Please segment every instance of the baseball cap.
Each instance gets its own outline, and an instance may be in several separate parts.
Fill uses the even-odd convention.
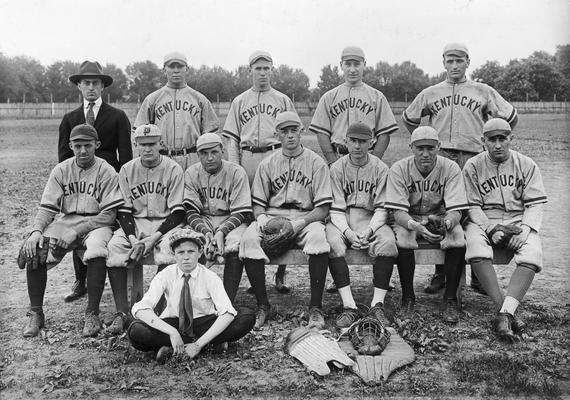
[[[180,52],[171,52],[165,55],[164,58],[164,65],[168,67],[171,63],[176,62],[180,63],[186,66],[188,65],[186,56]]]
[[[443,50],[443,56],[450,55],[454,55],[462,57],[469,57],[469,52],[467,47],[465,44],[457,42],[446,44]]]
[[[189,240],[197,244],[201,251],[205,243],[205,239],[204,235],[193,230],[185,228],[186,229],[181,229],[176,231],[170,236],[169,243],[170,246],[173,251],[178,245],[181,241]]]
[[[363,51],[360,47],[354,46],[349,46],[344,48],[341,54],[341,61],[346,60],[354,60],[363,61],[365,60],[365,56]]]
[[[439,139],[437,131],[433,128],[428,126],[420,126],[414,130],[411,136],[410,144],[414,144],[419,146],[422,145],[432,145],[439,143]]]
[[[370,127],[363,123],[359,122],[350,125],[347,131],[346,136],[347,137],[366,140],[368,139],[372,139],[373,133]]]
[[[137,127],[134,134],[134,138],[137,143],[155,143],[160,141],[161,137],[161,132],[158,126],[151,124],[145,124]]]
[[[483,129],[483,133],[485,137],[492,137],[500,135],[507,137],[506,136],[510,135],[512,130],[509,124],[506,120],[499,118],[494,118],[489,120],[484,124]]]
[[[289,126],[297,126],[302,127],[302,123],[299,117],[296,112],[290,111],[286,111],[278,114],[275,120],[275,129],[282,129]]]
[[[196,143],[197,152],[198,151],[202,151],[200,150],[211,148],[217,145],[222,145],[223,147],[223,143],[221,138],[218,134],[211,132],[203,134],[199,137]]]
[[[69,139],[70,141],[77,140],[95,140],[95,141],[99,140],[97,131],[92,125],[85,124],[75,126],[71,131]]]
[[[268,52],[261,50],[257,50],[250,55],[249,60],[249,66],[253,65],[254,63],[260,59],[264,59],[272,63],[273,61],[272,57],[271,56]]]

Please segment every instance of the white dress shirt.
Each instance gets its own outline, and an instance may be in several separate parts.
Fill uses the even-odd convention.
[[[99,111],[102,104],[102,98],[100,97],[95,101],[94,102],[93,110],[95,121],[96,119]],[[90,102],[84,99],[84,114],[87,121],[87,113],[89,108],[89,104]]]

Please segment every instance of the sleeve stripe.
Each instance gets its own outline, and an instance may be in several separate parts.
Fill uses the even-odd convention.
[[[329,136],[333,135],[332,134],[331,131],[313,124],[312,123],[309,127],[309,130],[315,133],[320,134],[325,134]]]
[[[507,119],[507,122],[510,124],[514,119],[517,115],[517,111],[516,108],[513,107],[513,110],[510,115]]]
[[[60,209],[56,207],[51,205],[46,204],[42,204],[38,207],[45,210],[51,212],[59,213]]]
[[[118,212],[126,213],[131,214],[132,214],[132,208],[121,206],[120,208],[119,206]]]
[[[333,212],[345,214],[346,212],[346,208],[331,207],[330,212],[333,213]]]
[[[471,207],[481,207],[482,205],[482,203],[478,202],[470,202],[467,204]]]
[[[469,205],[467,204],[458,204],[460,205],[449,206],[451,207],[446,207],[446,211],[451,211],[467,209],[469,208]]]
[[[248,206],[244,207],[243,207],[232,209],[230,211],[232,214],[237,213],[239,213],[252,212],[252,208]]]
[[[255,201],[256,203],[266,205],[268,202],[266,200],[253,196],[252,197],[252,201]]]
[[[407,212],[409,211],[409,206],[403,205],[402,204],[386,202],[385,207],[391,209],[396,209],[401,210]]]
[[[102,208],[102,210],[109,210],[117,207],[124,204],[124,200],[123,199],[119,199],[115,201]]]
[[[332,197],[327,197],[314,202],[314,207],[318,207],[324,205],[333,203],[332,202]]]
[[[256,204],[265,208],[267,207],[267,203],[262,202],[259,200],[255,200],[257,199],[252,198],[252,203]]]
[[[407,111],[404,111],[402,117],[404,121],[405,122],[410,125],[416,126],[416,127],[420,125],[421,121],[421,119],[417,120],[413,120],[409,118],[406,112]]]
[[[233,139],[239,143],[240,141],[240,140],[239,136],[232,132],[225,130],[222,131],[222,136]]]
[[[394,132],[398,130],[398,125],[396,124],[394,124],[376,131],[375,136],[378,136],[382,134],[389,134]]]
[[[546,196],[535,199],[529,200],[523,203],[526,206],[543,203],[545,203],[547,202],[547,198]]]
[[[182,204],[188,209],[193,210],[199,213],[200,213],[200,209],[199,206],[187,200]]]
[[[185,211],[185,209],[183,205],[181,204],[179,204],[172,207],[171,212],[172,213],[178,210]]]

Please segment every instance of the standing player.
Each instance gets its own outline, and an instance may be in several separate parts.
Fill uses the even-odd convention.
[[[361,122],[370,127],[374,133],[372,154],[381,159],[390,141],[390,135],[398,129],[394,116],[385,96],[379,91],[364,83],[362,79],[365,66],[365,57],[362,49],[351,45],[342,50],[340,66],[344,74],[345,83],[325,93],[320,99],[312,120],[309,129],[316,134],[322,151],[329,165],[336,161],[340,156],[348,153],[344,141],[348,127],[355,122]]]
[[[81,65],[77,74],[70,76],[69,80],[77,86],[83,97],[83,104],[76,109],[64,115],[59,128],[58,159],[59,163],[75,156],[69,145],[70,133],[73,127],[86,123],[96,128],[101,145],[96,149],[95,155],[107,161],[117,172],[124,164],[132,159],[131,132],[131,126],[129,120],[124,111],[113,107],[102,100],[102,91],[113,83],[112,77],[103,73],[101,66],[98,62],[84,61]],[[65,301],[71,302],[87,294],[86,283],[86,268],[81,259],[74,250],[73,255],[73,262],[76,279],[73,285],[71,293],[65,297]]]
[[[387,165],[376,157],[367,153],[374,133],[367,125],[353,122],[347,130],[345,142],[350,154],[344,156],[332,165],[330,170],[333,201],[330,213],[331,221],[326,226],[327,240],[331,248],[329,256],[329,268],[343,303],[344,311],[337,317],[336,324],[338,328],[346,328],[356,321],[360,315],[351,291],[349,269],[344,256],[348,245],[356,249],[367,249],[370,256],[375,258],[373,268],[373,277],[374,291],[370,313],[386,323],[383,307],[384,298],[387,292],[397,250],[393,231],[386,223],[387,214],[385,209],[386,183],[389,169]]]
[[[23,250],[28,257],[35,257],[40,247],[46,248],[49,244],[47,264],[42,264],[36,269],[28,268],[26,272],[30,302],[30,310],[27,314],[28,320],[24,328],[23,336],[28,337],[36,336],[44,325],[43,301],[47,282],[47,270],[59,263],[65,254],[79,246],[86,248],[83,260],[87,265],[87,290],[88,300],[83,331],[83,336],[96,336],[100,329],[99,306],[106,278],[105,259],[107,255],[107,244],[113,234],[111,228],[116,218],[116,208],[125,203],[118,188],[118,176],[112,167],[104,160],[95,156],[95,151],[100,144],[96,130],[91,125],[78,125],[71,130],[69,144],[75,156],[56,165],[51,173],[43,193],[40,205],[29,236],[23,245]]]
[[[257,168],[260,162],[281,146],[279,139],[274,135],[275,129],[275,119],[278,114],[285,111],[295,111],[294,106],[289,97],[271,87],[271,78],[273,66],[272,56],[266,51],[257,50],[249,56],[249,65],[254,86],[236,97],[232,102],[223,130],[223,135],[226,139],[228,160],[242,166],[246,172],[251,186]],[[278,268],[275,278],[276,289],[281,292],[288,292],[289,290],[285,285],[285,265]]]
[[[466,71],[470,63],[469,54],[467,46],[461,43],[450,43],[443,48],[443,65],[448,76],[445,81],[427,88],[422,91],[407,108],[403,113],[403,121],[410,133],[421,124],[421,117],[429,117],[429,125],[437,130],[441,144],[440,155],[455,161],[462,169],[467,160],[484,150],[480,137],[480,133],[484,122],[493,117],[503,118],[513,127],[517,124],[518,118],[516,109],[503,98],[496,90],[485,84],[467,80]],[[428,293],[435,293],[445,286],[445,277],[441,266],[437,266],[435,273],[430,283],[424,290]],[[476,290],[481,291],[475,276],[472,274],[471,286]]]
[[[169,247],[168,238],[184,220],[183,193],[183,172],[181,167],[174,161],[159,154],[161,135],[159,128],[154,125],[142,125],[135,129],[134,140],[139,152],[139,157],[125,164],[119,172],[119,185],[125,204],[119,208],[117,218],[121,227],[114,234],[108,245],[108,256],[107,263],[109,279],[113,292],[117,312],[109,329],[111,333],[118,334],[123,331],[128,321],[129,307],[127,295],[127,266],[131,259],[131,250],[137,245],[142,245],[142,255],[151,254],[154,262],[162,269],[167,265],[176,262]],[[144,261],[145,257],[140,257],[139,261]]]
[[[214,133],[206,133],[197,140],[197,148],[200,162],[189,167],[185,172],[184,185],[184,204],[187,211],[187,224],[194,230],[204,235],[206,239],[206,253],[207,259],[212,260],[218,255],[226,257],[223,280],[225,290],[233,304],[237,292],[243,271],[243,265],[238,256],[240,240],[247,227],[244,221],[252,213],[250,189],[246,173],[242,167],[234,163],[223,160],[224,148],[220,136]]]
[[[321,328],[325,325],[322,310],[322,298],[327,270],[328,256],[330,247],[326,240],[324,224],[332,200],[329,171],[324,161],[314,152],[303,147],[300,142],[302,129],[301,121],[295,112],[287,111],[277,115],[275,123],[276,133],[283,147],[260,163],[255,176],[252,189],[253,212],[256,219],[248,228],[241,241],[239,254],[244,263],[246,271],[257,300],[256,328],[260,328],[269,316],[270,306],[265,284],[265,264],[270,261],[260,246],[262,228],[272,216],[283,216],[289,218],[297,235],[297,243],[309,257],[309,270],[311,290],[311,296],[309,312],[309,325]]]
[[[457,323],[459,319],[459,312],[456,294],[460,279],[465,252],[465,238],[460,223],[462,210],[468,208],[461,171],[458,165],[449,159],[437,155],[440,147],[437,131],[432,127],[422,126],[412,132],[410,144],[413,155],[392,164],[388,178],[386,207],[394,210],[395,225],[393,226],[399,253],[398,267],[402,288],[402,307],[405,312],[412,311],[415,301],[413,286],[413,280],[415,269],[415,259],[413,250],[418,248],[417,237],[422,237],[427,241],[440,244],[440,248],[445,251],[445,260],[444,267],[447,283],[443,299],[443,317],[446,322]],[[426,228],[427,222],[433,215],[443,219],[446,231],[445,235],[435,234]]]
[[[510,149],[513,138],[510,125],[502,119],[491,119],[484,124],[482,139],[487,151],[472,158],[467,162],[463,171],[469,205],[469,219],[465,228],[467,247],[466,259],[470,262],[482,285],[493,301],[498,312],[492,326],[499,336],[511,341],[517,340],[524,324],[513,316],[531,284],[536,273],[542,270],[542,248],[539,234],[543,213],[543,205],[547,200],[540,172],[536,164],[532,159]],[[500,246],[502,242],[506,242],[506,247],[514,252],[515,269],[512,275],[504,298],[492,263],[493,247]],[[510,239],[501,237],[500,225],[513,224],[520,228],[520,233],[513,235]]]
[[[178,52],[171,52],[164,57],[164,72],[167,78],[167,85],[152,93],[145,98],[135,120],[135,127],[145,124],[156,124],[162,132],[162,147],[159,154],[171,157],[181,165],[184,170],[197,161],[195,141],[202,133],[215,132],[219,129],[219,121],[211,103],[204,95],[187,85],[187,78],[188,66],[186,56]]]

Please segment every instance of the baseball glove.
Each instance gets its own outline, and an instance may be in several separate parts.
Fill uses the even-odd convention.
[[[144,243],[139,242],[134,245],[131,249],[128,256],[130,260],[131,260],[136,264],[140,263],[144,256],[145,248],[145,247]]]
[[[391,334],[378,319],[370,316],[366,316],[351,326],[348,332],[349,339],[355,348],[360,354],[367,355],[378,355],[382,353],[390,341]]]
[[[266,255],[270,257],[278,256],[282,254],[293,247],[295,244],[296,235],[290,220],[284,217],[274,217],[268,221],[262,231],[261,246]]]
[[[499,248],[503,248],[507,246],[512,236],[518,235],[522,232],[521,228],[513,224],[503,225],[497,224],[487,234],[490,242]],[[493,240],[493,235],[498,232],[503,232],[503,236],[499,239],[497,241]]]
[[[445,236],[446,232],[446,228],[445,221],[443,216],[429,215],[427,224],[425,226],[427,230],[433,234],[443,236]]]
[[[24,248],[25,240],[20,248],[17,260],[18,267],[21,269],[25,269],[36,270],[41,266],[45,267],[49,250],[48,246],[39,247],[39,243],[36,250],[36,256],[31,257],[27,257],[24,252]]]

